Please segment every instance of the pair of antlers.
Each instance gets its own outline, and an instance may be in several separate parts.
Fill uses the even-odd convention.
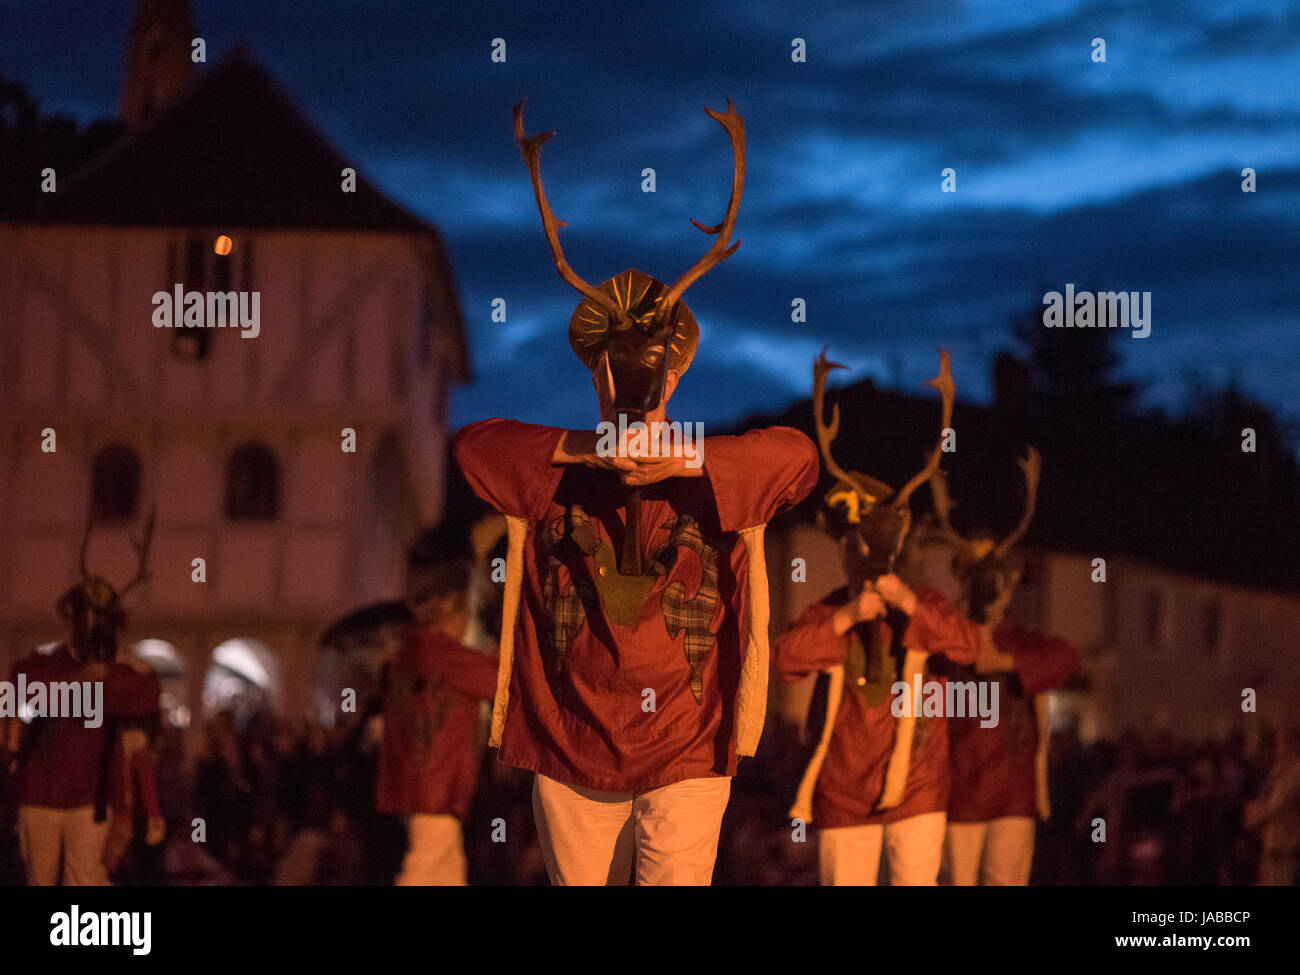
[[[156,515],[156,504],[151,509],[142,536],[138,541],[133,536],[130,540],[136,553],[138,565],[136,575],[121,589],[117,591],[119,598],[123,596],[133,588],[151,577],[148,571],[148,558]],[[94,504],[92,503],[80,549],[80,567],[83,583],[89,583],[94,576],[90,573],[87,562],[88,549],[93,527],[96,521]]]
[[[1041,457],[1036,448],[1029,446],[1025,458],[1019,458],[1017,462],[1022,471],[1026,487],[1026,504],[1016,528],[993,549],[991,556],[994,560],[1001,560],[1025,534],[1032,520],[1036,504],[1036,498],[1041,472]],[[930,484],[941,533],[962,547],[970,548],[970,541],[953,528],[950,519],[953,504],[947,490],[946,481],[942,472],[937,472]]]
[[[847,368],[839,363],[827,361],[826,346],[814,364],[814,384],[813,405],[815,429],[823,458],[829,471],[838,478],[852,485],[870,502],[874,503],[890,495],[892,490],[884,482],[845,471],[833,460],[831,444],[838,434],[840,419],[838,404],[833,404],[831,424],[824,423],[824,403],[826,376],[832,369]],[[940,349],[941,366],[939,375],[926,383],[940,392],[942,402],[940,436],[923,469],[910,480],[890,501],[893,508],[900,509],[907,505],[911,494],[923,483],[937,474],[942,453],[943,431],[950,428],[955,398],[955,387],[950,368],[950,355],[948,350]]]
[[[671,315],[685,290],[714,266],[732,255],[742,241],[730,242],[743,189],[745,169],[745,134],[743,121],[728,98],[728,111],[724,114],[705,107],[706,113],[725,128],[733,146],[734,166],[731,196],[722,223],[706,226],[691,218],[691,222],[703,232],[717,237],[706,254],[671,286],[659,301],[656,319]],[[557,133],[552,131],[526,137],[523,122],[524,99],[514,107],[515,135],[529,169],[532,183],[553,258],[561,276],[566,282],[609,316],[611,326],[624,326],[629,315],[603,293],[588,283],[573,270],[565,258],[558,237],[558,228],[568,224],[556,219],[546,199],[540,175],[539,162],[541,146]]]

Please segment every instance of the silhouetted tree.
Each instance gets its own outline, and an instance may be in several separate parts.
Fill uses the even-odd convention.
[[[1032,391],[1040,410],[1059,415],[1082,414],[1096,418],[1122,418],[1133,414],[1139,390],[1136,384],[1115,378],[1122,360],[1115,344],[1119,331],[1111,328],[1048,328],[1043,323],[1043,305],[1039,303],[1012,320],[1012,334],[1027,352],[1024,363],[1028,370]]]
[[[80,128],[74,118],[57,115],[41,115],[37,102],[21,83],[0,77],[0,216],[11,217],[23,214],[40,198],[41,171],[48,167],[54,169],[61,183],[109,147],[121,134],[124,125],[118,120],[99,120]]]

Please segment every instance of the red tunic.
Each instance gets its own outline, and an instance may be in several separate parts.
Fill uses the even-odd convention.
[[[75,717],[35,718],[25,734],[35,736],[18,775],[19,805],[65,809],[94,805],[95,789],[102,759],[108,716],[142,716],[158,711],[160,686],[154,672],[140,673],[122,664],[110,661],[104,669],[101,726],[85,728],[84,719]],[[9,678],[15,685],[22,672],[29,688],[36,682],[82,681],[90,679],[85,672],[87,665],[74,659],[65,646],[48,655],[33,653],[15,665]],[[107,797],[114,797],[124,789],[120,739],[114,742]]]
[[[500,758],[507,763],[590,789],[627,792],[648,790],[689,778],[733,775],[736,767],[736,699],[742,656],[748,645],[748,555],[738,531],[760,525],[805,497],[815,485],[819,471],[817,449],[795,429],[780,427],[703,440],[703,477],[673,477],[642,488],[640,527],[643,552],[665,570],[627,598],[623,611],[604,584],[617,580],[616,565],[623,535],[625,491],[615,472],[550,462],[564,430],[494,418],[466,426],[456,438],[456,456],[473,490],[501,513],[528,521],[514,660]]]
[[[380,811],[400,815],[423,814],[449,814],[463,820],[468,813],[477,782],[478,756],[475,747],[480,701],[492,699],[496,689],[497,659],[463,646],[433,629],[414,627],[403,648],[388,666],[383,735],[380,747],[376,803]]]
[[[951,720],[950,768],[952,781],[948,807],[949,822],[981,822],[1005,816],[1037,816],[1035,766],[1038,733],[1032,696],[1064,685],[1078,669],[1078,653],[1069,644],[1028,630],[1005,617],[993,632],[995,648],[1015,658],[1015,674],[976,674],[973,670],[955,679],[999,681],[999,721],[995,726],[981,727],[979,717],[958,717]]]
[[[873,704],[857,681],[846,675],[843,697],[813,798],[813,823],[822,828],[885,824],[947,808],[949,782],[947,720],[917,716],[905,793],[901,804],[880,814],[872,811],[883,790],[885,771],[893,749],[896,721],[891,709],[892,693]],[[777,642],[774,651],[777,669],[786,680],[796,680],[848,660],[851,633],[864,631],[888,644],[893,634],[885,621],[877,621],[840,636],[834,632],[832,617],[836,609],[848,602],[849,592],[845,586],[808,608]],[[901,638],[905,647],[941,655],[956,663],[972,663],[978,653],[978,628],[936,590],[917,588],[917,605]],[[810,712],[809,738],[815,742],[823,729]],[[924,680],[944,681],[927,666]],[[886,685],[898,679],[897,672],[887,675]]]

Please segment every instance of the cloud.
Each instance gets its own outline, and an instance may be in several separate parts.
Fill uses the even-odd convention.
[[[459,423],[490,412],[576,424],[594,406],[563,334],[577,297],[556,275],[512,128],[511,107],[525,95],[528,132],[558,131],[542,152],[542,172],[569,262],[592,284],[632,265],[671,281],[699,257],[710,243],[687,220],[717,221],[730,189],[731,151],[722,130],[701,109],[734,100],[747,125],[748,156],[737,254],[693,286],[686,296],[707,338],[680,396],[703,419],[717,423],[806,394],[810,359],[826,342],[880,382],[912,388],[933,374],[934,345],[951,344],[964,395],[987,396],[991,357],[1009,342],[1006,321],[1064,283],[1152,291],[1156,316],[1151,338],[1123,343],[1127,370],[1150,380],[1153,397],[1172,403],[1185,367],[1209,360],[1279,408],[1300,410],[1300,336],[1283,326],[1300,295],[1300,168],[1300,16],[1286,0],[1197,0],[1171,8],[1165,0],[1046,0],[1026,5],[924,0],[906,4],[735,2],[671,5],[360,2],[242,6],[195,2],[193,15],[213,57],[242,36],[337,146],[398,201],[438,225],[448,240],[479,384],[456,394],[452,417]],[[37,5],[0,4],[0,59],[46,103],[87,117],[115,111],[130,5],[51,0]],[[1257,194],[1240,193],[1240,171],[1249,165],[1260,173]],[[490,301],[507,298],[510,324],[490,323]],[[958,193],[940,193],[940,170],[956,168]],[[789,60],[793,37],[807,39],[808,63]],[[794,297],[807,300],[809,322],[789,322]],[[505,65],[488,57],[495,36],[508,42]],[[1089,59],[1095,36],[1107,40],[1106,64]],[[656,169],[657,193],[640,192],[645,167]]]

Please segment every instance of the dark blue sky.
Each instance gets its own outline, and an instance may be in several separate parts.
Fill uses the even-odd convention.
[[[1009,343],[1007,319],[1065,287],[1153,292],[1150,337],[1118,336],[1127,374],[1147,385],[1151,402],[1180,406],[1189,370],[1241,387],[1295,417],[1300,406],[1300,5],[1286,0],[949,2],[442,4],[416,0],[226,3],[201,0],[190,7],[211,61],[242,38],[335,144],[394,198],[441,228],[450,248],[478,380],[453,398],[455,423],[496,414],[567,425],[590,425],[595,399],[564,335],[578,297],[556,276],[511,124],[511,105],[526,94],[528,131],[559,130],[543,151],[542,172],[570,263],[593,284],[631,265],[672,282],[709,244],[687,219],[720,220],[730,188],[731,152],[725,133],[701,109],[734,100],[748,127],[748,174],[737,226],[741,249],[686,294],[702,330],[701,351],[674,400],[674,416],[720,424],[809,394],[811,360],[824,343],[852,372],[912,389],[935,372],[935,345],[950,345],[960,397],[987,400],[991,358]],[[87,119],[116,113],[131,0],[0,0],[0,72],[23,81],[46,109]],[[1241,169],[1258,170],[1258,193],[1240,193]],[[509,323],[490,322],[493,298],[508,300]],[[491,38],[507,39],[507,63],[490,62]],[[808,323],[790,322],[792,298],[807,299]],[[790,62],[793,37],[807,39],[808,63]],[[658,193],[641,193],[642,168],[657,170]],[[1107,64],[1091,62],[1091,38],[1106,39]],[[957,170],[957,193],[939,192],[944,167]]]

